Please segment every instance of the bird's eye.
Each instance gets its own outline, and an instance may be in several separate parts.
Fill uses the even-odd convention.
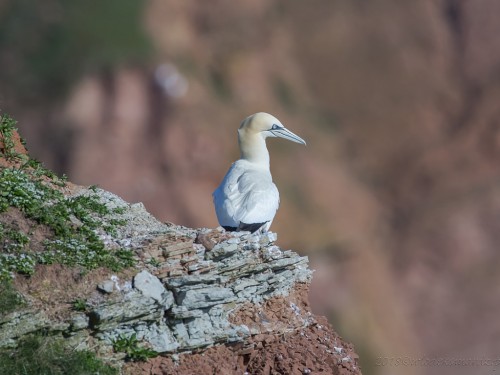
[[[275,124],[273,124],[271,130],[277,130],[281,128],[279,125]]]

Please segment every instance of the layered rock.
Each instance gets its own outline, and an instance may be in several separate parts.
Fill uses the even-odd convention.
[[[248,232],[227,233],[221,229],[192,229],[159,222],[147,212],[142,204],[128,204],[115,195],[100,189],[73,188],[71,195],[96,195],[111,211],[103,220],[122,223],[113,235],[100,233],[101,238],[109,249],[124,248],[135,252],[136,268],[121,273],[103,272],[88,293],[84,294],[85,311],[79,312],[61,309],[57,314],[35,308],[38,296],[26,289],[27,307],[4,316],[0,321],[0,347],[15,347],[19,339],[31,333],[42,331],[67,337],[69,343],[79,348],[94,348],[106,359],[121,366],[126,354],[113,351],[118,340],[134,338],[141,346],[162,356],[150,360],[145,364],[128,364],[121,370],[131,373],[171,373],[173,367],[186,366],[186,373],[192,372],[192,366],[207,367],[207,359],[214,357],[212,372],[220,365],[221,351],[229,351],[233,357],[224,365],[233,363],[232,367],[223,371],[244,372],[251,368],[259,373],[270,373],[272,368],[281,373],[320,371],[328,373],[359,373],[357,358],[350,345],[343,342],[331,329],[326,322],[312,315],[307,300],[307,289],[312,276],[307,259],[290,250],[283,250],[276,246],[277,235],[271,232],[261,235],[255,235]],[[297,359],[288,351],[295,344],[294,354],[306,349]],[[191,354],[213,347],[202,356]]]

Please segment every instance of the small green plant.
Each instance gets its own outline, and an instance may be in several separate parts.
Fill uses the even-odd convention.
[[[24,301],[21,297],[16,291],[9,280],[0,280],[0,316],[5,315],[13,311],[20,306],[24,305]]]
[[[26,162],[21,165],[20,169],[25,170],[29,170],[30,174],[37,178],[46,177],[50,180],[52,184],[62,187],[66,185],[67,176],[63,175],[62,177],[58,177],[55,173],[44,167],[42,163],[37,160],[33,158],[29,158]]]
[[[117,207],[112,210],[112,212],[115,214],[120,214],[120,215],[125,213],[126,211],[125,207]]]
[[[18,347],[14,350],[0,350],[0,374],[39,375],[60,375],[64,374],[81,375],[95,374],[104,375],[118,375],[118,370],[105,364],[90,351],[78,351],[65,347],[62,341],[38,335],[28,337],[20,341]]]
[[[150,264],[154,267],[159,267],[161,263],[160,262],[159,260],[155,258],[151,258],[149,261],[149,265]]]
[[[115,352],[121,352],[126,353],[128,360],[137,361],[145,361],[149,358],[157,357],[158,353],[151,349],[140,346],[137,339],[136,332],[128,337],[124,335],[120,335],[117,339],[113,341],[113,348]]]
[[[77,299],[72,302],[72,309],[75,311],[85,312],[87,309],[87,300],[85,299]]]
[[[21,232],[5,228],[0,222],[0,248],[7,252],[18,252],[24,250],[30,241],[29,237],[25,234]]]

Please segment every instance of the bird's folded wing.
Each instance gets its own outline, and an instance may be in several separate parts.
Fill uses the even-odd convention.
[[[279,195],[278,190],[270,178],[264,178],[257,173],[248,172],[241,175],[237,182],[236,187],[231,193],[230,198],[234,211],[234,217],[237,221],[242,222],[247,224],[267,222],[273,219],[279,206]]]
[[[234,227],[238,227],[241,223],[250,224],[267,222],[273,220],[279,205],[279,194],[277,189],[273,182],[269,172],[249,167],[247,163],[239,161],[234,163],[213,195],[216,211],[220,224]]]

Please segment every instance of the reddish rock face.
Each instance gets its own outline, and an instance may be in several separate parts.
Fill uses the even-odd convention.
[[[180,375],[203,374],[296,374],[360,375],[359,359],[351,344],[347,343],[335,332],[324,317],[309,315],[310,319],[316,321],[311,326],[301,328],[296,324],[299,320],[293,309],[288,308],[292,304],[302,313],[309,311],[307,288],[298,286],[290,296],[269,299],[261,308],[250,304],[239,309],[234,313],[233,320],[235,324],[245,324],[249,327],[262,329],[262,333],[254,336],[243,344],[221,345],[210,348],[202,353],[195,353],[177,356],[176,361],[171,357],[159,357],[142,364],[130,364],[125,367],[125,373],[166,375],[175,373]],[[286,326],[285,333],[276,334],[271,331],[282,331]]]
[[[19,155],[28,155],[27,151],[24,145],[22,144],[20,135],[17,131],[13,131],[6,144],[6,141],[3,134],[0,132],[0,167],[10,167],[17,166],[19,162],[19,158],[6,158],[6,153],[13,153]]]
[[[357,356],[350,345],[344,343],[340,337],[334,333],[326,320],[320,319],[316,325],[283,335],[262,335],[257,337],[249,343],[249,348],[243,349],[229,346],[219,346],[211,348],[201,354],[181,355],[178,361],[174,361],[170,358],[159,358],[152,360],[145,364],[133,364],[126,367],[125,371],[131,374],[151,374],[164,375],[176,373],[181,375],[202,374],[241,374],[246,372],[250,374],[313,374],[318,373],[332,375],[360,375],[361,371],[357,365]]]

